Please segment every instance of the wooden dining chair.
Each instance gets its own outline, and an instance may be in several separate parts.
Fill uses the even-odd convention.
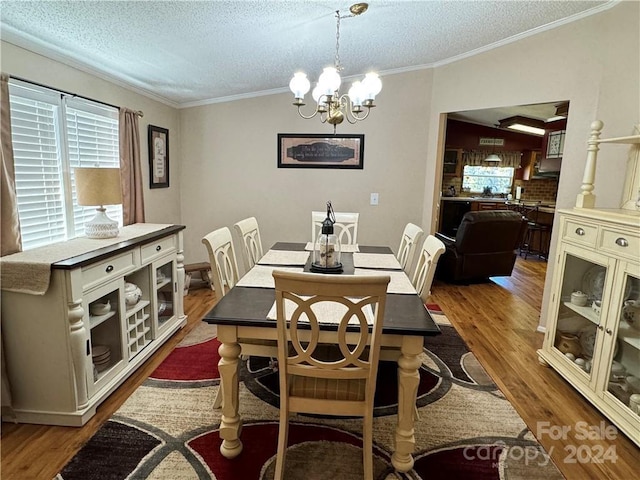
[[[434,277],[438,261],[440,257],[444,252],[446,248],[442,241],[432,235],[428,235],[424,242],[420,251],[420,255],[413,275],[412,282],[423,302],[426,303],[427,298],[430,294],[431,287]]]
[[[239,279],[238,267],[234,248],[231,233],[228,227],[222,227],[204,236],[202,242],[206,247],[208,252],[211,268],[211,272],[213,280],[212,288],[216,291],[216,296],[220,298],[225,295],[227,289],[233,288]]]
[[[403,270],[408,274],[413,262],[413,258],[415,253],[416,247],[424,232],[422,228],[412,223],[408,223],[403,232],[397,254],[397,258]]]
[[[216,297],[219,299],[225,295],[227,290],[233,288],[239,279],[238,269],[236,257],[232,239],[231,232],[228,227],[222,227],[206,235],[202,238],[202,242],[205,246],[208,252],[213,282],[211,286],[216,293]],[[221,384],[213,403],[213,407],[217,408],[222,406],[223,396]]]
[[[233,288],[239,280],[238,270],[235,252],[229,228],[223,227],[208,234],[202,239],[202,243],[206,246],[209,256],[213,281],[212,287],[215,291],[218,299],[224,296],[227,289]],[[251,355],[274,358],[277,354],[276,342],[269,340],[251,340],[238,337],[238,343],[241,348],[241,355],[245,358]],[[213,403],[213,408],[222,407],[223,398],[222,385],[220,385]]]
[[[373,479],[373,454],[372,450],[374,397],[380,350],[381,335],[389,276],[356,276],[322,275],[274,270],[276,298],[280,400],[280,420],[275,475],[276,480],[283,478],[288,435],[288,418],[291,413],[300,413],[363,417],[363,458],[365,479]],[[329,315],[337,327],[337,348],[331,348],[332,356],[327,359],[321,340],[320,324]],[[347,333],[347,324],[355,330]]]
[[[334,225],[334,232],[342,245],[356,245],[357,240],[359,213],[337,212],[334,213],[336,221]],[[321,230],[323,222],[327,216],[326,212],[312,211],[312,234],[311,241],[315,242]]]
[[[263,255],[263,250],[258,223],[255,217],[250,217],[234,224],[234,228],[240,237],[243,247],[243,251],[245,262],[245,267],[248,272],[260,259]]]

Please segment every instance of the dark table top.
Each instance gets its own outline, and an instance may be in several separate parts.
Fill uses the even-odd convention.
[[[271,288],[243,287],[235,286],[204,316],[203,320],[211,324],[267,327],[276,328],[276,321],[266,318],[275,300],[275,290]],[[440,330],[426,309],[420,297],[414,294],[387,294],[387,300],[383,328],[383,333],[390,334],[424,336],[430,336],[439,334]],[[271,249],[300,251],[305,249],[305,244],[277,242]],[[353,259],[352,254],[343,252],[341,258],[344,269],[344,274],[353,274]],[[361,253],[393,253],[388,247],[376,247],[358,246]],[[327,330],[336,329],[336,325],[326,325]],[[308,271],[310,259],[304,270]]]

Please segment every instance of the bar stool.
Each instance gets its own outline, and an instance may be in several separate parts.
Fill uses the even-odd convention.
[[[521,244],[519,253],[527,259],[529,255],[536,255],[542,259],[547,260],[548,256],[548,251],[547,247],[550,233],[550,225],[544,224],[538,222],[538,217],[539,201],[534,204],[527,204],[523,205],[523,214],[527,219],[527,228],[523,240]]]

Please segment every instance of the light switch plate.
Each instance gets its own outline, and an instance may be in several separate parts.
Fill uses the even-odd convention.
[[[377,193],[371,193],[370,198],[370,205],[378,205],[379,198],[379,194]]]

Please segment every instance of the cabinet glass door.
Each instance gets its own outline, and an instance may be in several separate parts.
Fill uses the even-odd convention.
[[[606,258],[597,256],[590,259],[579,256],[578,252],[574,253],[567,247],[564,253],[564,267],[561,282],[556,329],[554,333],[553,345],[566,359],[568,365],[572,365],[578,375],[583,376],[586,382],[590,382],[593,374],[593,364],[599,357],[600,344],[597,337],[601,334],[598,328],[601,323],[601,313],[603,302],[603,296],[609,291],[606,287],[610,274]]]
[[[175,262],[172,260],[165,263],[159,262],[155,263],[156,298],[156,307],[158,322],[158,330],[162,331],[163,327],[168,322],[175,317],[175,307],[176,289],[177,287]]]
[[[88,394],[92,395],[112,378],[123,367],[124,353],[122,340],[121,321],[122,314],[121,303],[121,282],[114,282],[85,295],[86,307],[85,318],[88,324],[89,336],[89,343],[87,351],[91,355],[87,369]]]
[[[615,309],[611,316],[613,325],[605,325],[605,337],[613,339],[612,350],[607,358],[607,376],[606,391],[624,406],[628,408],[636,415],[640,415],[640,277],[636,267],[634,272],[632,268],[625,268],[621,280],[614,288],[622,296],[621,301],[614,303]]]

